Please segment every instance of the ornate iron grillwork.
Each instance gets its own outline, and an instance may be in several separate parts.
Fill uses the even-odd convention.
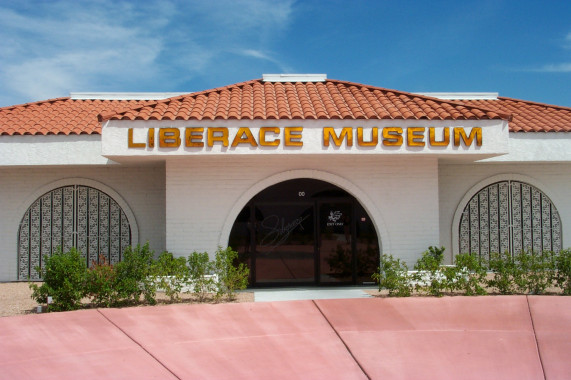
[[[476,253],[481,256],[488,256],[492,252],[509,252],[513,255],[521,250],[539,252],[544,251],[560,251],[562,247],[562,231],[559,213],[549,198],[540,190],[526,183],[515,181],[501,181],[486,187],[473,196],[464,209],[461,218],[459,228],[459,241],[460,253]]]
[[[65,252],[74,246],[79,250],[87,265],[98,262],[101,254],[107,262],[113,264],[121,260],[123,251],[131,244],[131,231],[129,222],[126,215],[117,202],[100,190],[90,187],[78,185],[71,185],[58,188],[47,193],[36,200],[26,212],[20,224],[18,239],[18,279],[23,280],[36,280],[40,278],[35,268],[42,267],[43,259],[46,255],[50,255],[60,247]]]

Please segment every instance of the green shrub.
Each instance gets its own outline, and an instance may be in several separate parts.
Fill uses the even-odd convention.
[[[44,282],[39,286],[36,284],[30,284],[30,288],[33,291],[32,296],[37,302],[43,304],[47,303],[48,296],[51,296],[53,303],[48,307],[55,311],[73,310],[81,308],[81,299],[85,296],[84,286],[87,269],[85,261],[80,254],[75,248],[71,248],[69,252],[63,253],[60,248],[51,256],[44,256],[44,269],[36,268]]]
[[[119,302],[119,296],[116,287],[117,275],[114,267],[107,263],[103,255],[100,255],[100,263],[93,263],[92,267],[88,269],[86,275],[85,290],[86,296],[90,297],[93,304],[98,307],[109,307]]]
[[[441,267],[443,260],[444,247],[439,248],[431,246],[424,252],[419,260],[415,264],[414,268],[417,272],[413,276],[414,281],[416,282],[415,287],[416,291],[424,292],[438,297],[442,296],[442,291],[447,288],[448,280],[444,271]]]
[[[379,290],[387,289],[389,293],[389,296],[406,297],[410,296],[412,292],[412,288],[411,279],[408,273],[408,268],[405,262],[404,262],[399,259],[395,259],[392,255],[382,254],[380,260],[380,266],[378,272],[372,275],[373,280],[377,281],[379,285]]]
[[[562,289],[564,295],[571,295],[571,249],[561,250],[555,257],[554,264],[554,279],[557,286]]]
[[[192,286],[193,293],[195,293],[199,301],[203,302],[206,298],[208,293],[212,291],[214,287],[214,280],[212,276],[213,265],[209,258],[208,252],[199,253],[194,251],[188,258],[189,275]]]
[[[215,256],[213,268],[216,279],[216,297],[219,298],[224,295],[230,300],[235,299],[235,291],[238,290],[245,289],[248,284],[249,268],[243,263],[238,263],[238,252],[229,247],[225,249],[218,247]]]
[[[501,294],[513,294],[517,292],[518,286],[515,281],[515,279],[521,276],[518,266],[512,257],[510,253],[506,251],[503,253],[491,253],[488,263],[488,267],[492,273],[491,278],[487,280],[486,285],[495,289]]]
[[[153,262],[151,271],[153,275],[156,286],[165,292],[171,301],[175,301],[179,299],[179,295],[183,289],[188,284],[189,278],[189,269],[186,264],[186,258],[182,257],[175,258],[172,253],[165,251],[159,255],[158,259],[154,262]]]
[[[479,258],[474,255],[468,254],[458,254],[455,258],[455,266],[445,268],[446,275],[445,276],[448,281],[447,288],[452,291],[456,290],[463,291],[465,295],[471,296],[474,295],[483,295],[487,294],[486,289],[482,286],[485,282],[487,274],[486,268],[479,259]]]
[[[115,265],[116,277],[116,289],[118,293],[119,299],[125,302],[132,302],[136,303],[140,302],[141,295],[143,295],[146,302],[150,304],[155,304],[156,288],[152,276],[151,269],[153,261],[154,252],[150,250],[148,241],[144,246],[137,245],[135,248],[129,247],[125,250],[123,260]]]
[[[553,282],[553,265],[552,254],[547,252],[541,253],[542,254],[522,251],[514,257],[514,261],[517,268],[514,281],[517,286],[518,291],[525,294],[529,293],[536,294],[541,294],[545,292],[545,289],[551,286]]]

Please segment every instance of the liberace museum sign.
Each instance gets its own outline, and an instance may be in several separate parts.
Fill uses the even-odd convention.
[[[422,125],[424,120],[414,125],[403,125],[369,126],[365,125],[353,126],[332,126],[313,122],[310,126],[288,125],[257,125],[260,121],[252,121],[254,125],[224,126],[219,123],[207,122],[206,125],[176,126],[169,124],[146,126],[140,122],[133,126],[124,122],[112,121],[104,125],[102,132],[103,154],[108,156],[167,155],[184,155],[202,153],[243,153],[247,154],[258,153],[323,153],[343,151],[349,153],[454,153],[500,154],[507,152],[508,131],[504,121],[467,122],[463,125]]]

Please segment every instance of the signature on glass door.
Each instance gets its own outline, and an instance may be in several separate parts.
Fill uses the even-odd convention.
[[[272,215],[265,218],[261,223],[262,228],[269,230],[267,234],[261,239],[260,246],[275,248],[285,243],[293,231],[299,226],[302,231],[304,227],[300,225],[310,216],[308,215],[297,218],[286,224],[285,218],[281,218],[277,215]]]

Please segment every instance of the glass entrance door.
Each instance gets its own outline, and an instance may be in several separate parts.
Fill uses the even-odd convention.
[[[318,233],[319,279],[319,283],[353,283],[354,264],[353,245],[354,236],[353,225],[353,209],[351,200],[341,200],[337,201],[323,201],[319,203]]]
[[[254,205],[256,222],[255,231],[256,236],[255,261],[255,283],[315,283],[315,240],[314,217],[314,203],[303,203],[258,203]]]
[[[256,195],[243,209],[238,216],[230,233],[229,246],[238,251],[240,260],[250,267],[250,286],[256,286],[361,284],[372,281],[371,276],[379,266],[379,243],[373,223],[359,202],[344,190],[325,182],[311,179],[300,179],[283,182],[270,187]]]

